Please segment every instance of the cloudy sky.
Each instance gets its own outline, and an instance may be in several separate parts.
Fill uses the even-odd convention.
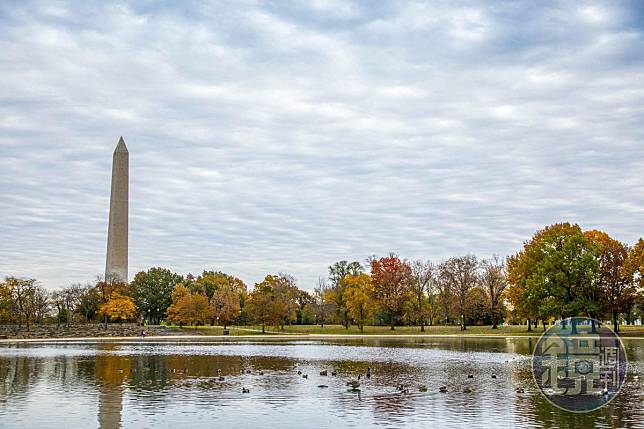
[[[270,272],[291,272],[309,290],[330,263],[342,259],[359,260],[393,251],[404,257],[438,259],[471,252],[483,257],[514,253],[535,230],[556,221],[578,222],[584,229],[599,228],[630,244],[644,234],[644,4],[640,2],[479,2],[307,2],[133,2],[1,2],[0,7],[0,275],[33,276],[49,288],[89,281],[104,270],[112,150],[122,134],[130,150],[130,275],[152,266],[164,266],[183,274],[207,269],[224,270],[252,284]]]

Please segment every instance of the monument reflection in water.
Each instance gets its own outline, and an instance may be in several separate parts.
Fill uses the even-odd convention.
[[[535,386],[530,368],[535,339],[414,339],[405,341],[349,340],[330,342],[243,342],[172,344],[152,343],[116,343],[49,345],[7,345],[0,347],[0,424],[2,428],[61,427],[248,427],[365,427],[379,425],[390,427],[425,427],[429,424],[441,427],[644,427],[644,412],[641,407],[643,382],[634,378],[644,379],[643,341],[624,341],[630,364],[629,376],[619,395],[605,407],[587,414],[571,414],[550,404]],[[359,375],[363,374],[359,391],[350,390],[345,384]],[[363,376],[370,367],[373,375],[369,380]],[[441,386],[447,387],[447,393],[439,392]],[[319,375],[326,368],[329,376]],[[251,393],[241,393],[245,386]],[[309,375],[305,380],[298,372]]]

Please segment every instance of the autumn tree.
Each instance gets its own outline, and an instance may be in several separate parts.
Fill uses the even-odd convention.
[[[633,301],[637,303],[640,311],[640,317],[644,318],[644,239],[640,238],[637,243],[628,250],[627,257],[623,264],[622,271],[623,275],[628,279],[633,288],[635,297]],[[634,303],[632,302],[628,302],[628,308]],[[630,290],[628,293],[632,293]]]
[[[265,326],[268,324],[277,324],[280,316],[280,309],[276,306],[273,286],[268,282],[261,282],[256,284],[253,290],[249,295],[247,303],[248,314],[252,319],[254,321],[262,326],[262,333],[265,333]]]
[[[596,254],[598,266],[597,272],[590,284],[590,288],[585,292],[585,296],[590,302],[586,307],[590,317],[597,318],[601,310],[600,305],[604,307],[611,316],[615,332],[619,332],[619,314],[627,309],[634,300],[637,293],[630,277],[624,267],[628,253],[626,245],[614,239],[602,231],[593,230],[583,232]]]
[[[135,303],[140,315],[153,324],[159,324],[161,320],[165,317],[167,310],[172,303],[172,291],[177,284],[183,281],[183,277],[166,269],[158,267],[153,267],[146,271],[142,271],[136,274],[130,285]]]
[[[344,291],[345,299],[349,317],[357,324],[361,332],[363,332],[365,324],[371,316],[374,308],[373,297],[373,287],[370,276],[364,273],[360,273],[356,275],[348,274],[341,281]]]
[[[118,313],[118,308],[122,308],[121,305],[130,306],[123,303],[128,297],[131,301],[129,286],[121,281],[118,276],[110,276],[104,279],[99,276],[94,287],[95,292],[98,299],[97,314],[102,317],[105,331],[107,328],[107,323],[111,318],[110,313],[106,310],[113,308]],[[117,300],[118,306],[107,306],[111,298]]]
[[[123,294],[117,290],[113,290],[108,297],[106,301],[100,304],[98,308],[98,314],[102,315],[112,321],[116,321],[129,320],[135,317],[136,313],[136,307],[132,298]]]
[[[326,302],[334,304],[336,313],[341,322],[347,330],[349,327],[349,321],[348,310],[344,295],[344,289],[340,281],[347,275],[357,275],[364,271],[364,267],[357,261],[350,262],[343,260],[329,266],[329,280],[331,285],[330,289],[326,292]]]
[[[184,285],[180,284],[174,288],[172,295],[172,304],[167,311],[169,320],[179,324],[182,327],[184,324],[196,326],[200,324],[204,324],[207,319],[211,317],[212,311],[208,299],[205,294],[198,292],[193,292]]]
[[[4,282],[4,286],[11,301],[11,308],[13,309],[15,318],[18,322],[18,327],[20,330],[24,321],[28,332],[32,323],[36,320],[40,291],[40,287],[35,279],[26,278],[6,277]]]
[[[239,292],[229,285],[225,285],[216,289],[210,301],[213,317],[218,323],[222,324],[224,329],[238,317],[241,310]]]
[[[490,259],[481,261],[481,266],[480,283],[481,287],[485,293],[487,300],[488,308],[492,321],[492,329],[497,329],[498,321],[502,305],[502,301],[503,293],[507,286],[506,271],[505,263],[496,256],[494,256]]]
[[[404,307],[409,296],[410,285],[411,281],[411,269],[408,263],[400,259],[393,253],[388,256],[370,260],[371,276],[374,291],[373,293],[375,300],[381,309],[388,317],[390,324],[390,329],[394,330],[396,319],[399,315]]]
[[[453,257],[443,262],[439,266],[439,274],[441,281],[450,291],[456,299],[461,330],[466,330],[465,311],[466,298],[469,290],[477,285],[478,281],[478,274],[477,276],[478,265],[477,258],[473,255],[467,255],[459,257]]]

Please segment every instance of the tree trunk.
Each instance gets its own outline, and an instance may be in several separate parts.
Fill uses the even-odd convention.
[[[544,320],[542,320],[543,330],[545,333],[546,329],[546,321]]]
[[[265,325],[266,324],[262,323],[262,332],[264,335],[265,331]]]
[[[571,334],[577,334],[577,324],[575,318],[571,318]]]
[[[421,322],[421,332],[425,332],[425,327],[423,322]]]
[[[108,321],[106,313],[103,318],[104,322],[104,330],[107,331],[107,323]]]
[[[612,312],[613,320],[613,325],[614,325],[613,329],[615,333],[617,333],[619,332],[618,319],[618,315],[616,311],[614,311]]]
[[[492,314],[493,320],[493,324],[492,329],[498,329],[498,319],[496,313],[497,312],[493,312],[493,316]]]

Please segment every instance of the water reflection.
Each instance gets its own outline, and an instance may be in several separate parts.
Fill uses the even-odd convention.
[[[629,340],[625,345],[630,364],[630,374],[620,396],[604,408],[589,414],[573,414],[557,409],[541,396],[532,379],[530,357],[534,339],[449,339],[370,339],[329,341],[192,343],[178,344],[150,343],[116,343],[49,345],[13,345],[0,348],[0,426],[11,428],[44,427],[199,427],[206,426],[303,427],[364,427],[369,425],[420,427],[430,423],[439,427],[643,427],[644,342]],[[351,391],[345,383],[356,379],[361,374],[359,391]],[[363,377],[368,367],[372,370],[372,378]],[[327,369],[327,377],[319,374]]]

